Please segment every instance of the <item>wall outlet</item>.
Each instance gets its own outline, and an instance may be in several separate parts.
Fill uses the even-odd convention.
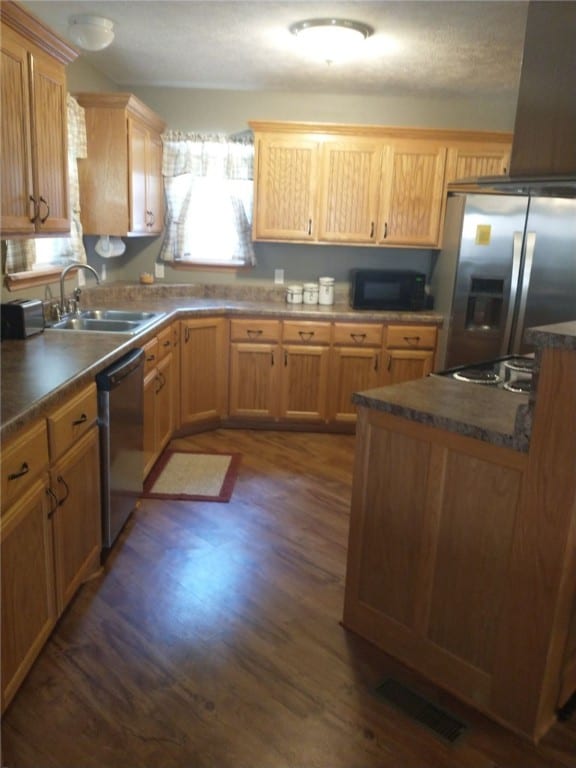
[[[284,284],[284,269],[275,269],[274,272],[274,283],[277,284]]]
[[[165,277],[165,271],[164,264],[158,263],[157,262],[154,266],[154,274],[156,278],[161,279]]]

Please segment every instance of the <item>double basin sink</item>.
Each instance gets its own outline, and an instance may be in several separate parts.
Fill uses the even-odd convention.
[[[66,317],[50,325],[51,329],[90,332],[106,332],[132,334],[139,333],[155,321],[163,316],[163,312],[130,311],[105,309],[92,309],[82,311],[77,314]]]

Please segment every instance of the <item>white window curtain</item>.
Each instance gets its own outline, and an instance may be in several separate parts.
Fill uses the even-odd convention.
[[[163,135],[163,171],[166,195],[166,231],[159,259],[168,262],[190,263],[217,266],[243,266],[255,264],[251,233],[253,202],[253,164],[254,150],[252,137],[233,138],[218,134],[212,135],[169,132]]]
[[[84,110],[73,97],[68,94],[67,99],[68,174],[71,215],[71,236],[63,237],[35,238],[23,240],[7,240],[6,272],[10,274],[31,271],[38,272],[66,264],[72,260],[85,263],[87,259],[82,238],[82,227],[80,217],[80,197],[77,159],[87,157],[87,147],[85,117]]]

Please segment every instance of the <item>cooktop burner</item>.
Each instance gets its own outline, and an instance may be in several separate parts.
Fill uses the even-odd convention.
[[[532,375],[535,362],[533,356],[525,356],[515,355],[475,364],[464,365],[438,372],[432,375],[447,376],[464,383],[471,383],[500,388],[514,393],[529,394],[532,386]]]
[[[464,369],[453,373],[453,378],[461,381],[486,385],[497,385],[501,380],[499,375],[494,371],[490,369],[484,369],[466,368]]]

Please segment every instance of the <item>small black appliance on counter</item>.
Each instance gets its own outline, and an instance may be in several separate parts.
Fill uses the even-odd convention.
[[[419,311],[429,308],[425,291],[426,275],[422,273],[408,270],[397,270],[363,269],[351,269],[350,276],[350,303],[353,309],[362,310],[384,311],[388,310],[397,311]]]
[[[23,339],[37,334],[43,332],[45,326],[43,304],[41,300],[37,299],[17,299],[1,305],[1,339]]]

